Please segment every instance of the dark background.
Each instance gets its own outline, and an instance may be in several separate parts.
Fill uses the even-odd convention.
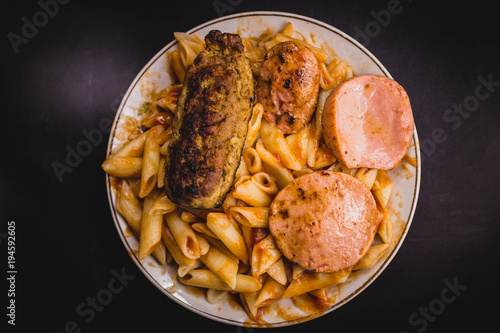
[[[105,158],[108,136],[92,147],[91,152],[59,181],[51,165],[56,160],[64,165],[68,147],[74,149],[85,137],[83,132],[98,128],[103,118],[113,119],[119,102],[136,75],[149,60],[172,39],[174,31],[186,31],[204,22],[219,17],[212,1],[136,1],[114,4],[74,0],[64,5],[15,53],[7,35],[11,32],[21,35],[24,16],[30,21],[41,8],[35,1],[3,1],[1,12],[1,137],[0,220],[2,269],[7,272],[6,221],[16,222],[16,328],[39,332],[63,332],[68,322],[74,321],[83,332],[178,330],[176,323],[183,321],[187,331],[250,332],[258,329],[244,329],[218,323],[190,312],[169,299],[147,280],[129,257],[117,233],[110,213],[101,163]],[[371,39],[367,47],[405,88],[410,96],[424,157],[420,195],[413,223],[405,241],[393,261],[371,286],[338,310],[312,321],[286,328],[290,332],[322,330],[330,331],[441,332],[445,329],[480,330],[496,327],[499,295],[500,199],[498,165],[500,161],[500,84],[490,87],[493,91],[463,116],[448,110],[472,101],[481,77],[500,83],[498,18],[494,7],[477,1],[437,5],[435,1],[401,0],[402,12],[392,16],[390,23]],[[305,15],[326,22],[353,36],[375,18],[371,13],[386,9],[389,1],[281,1],[220,0],[229,5],[224,14],[261,10],[283,11]],[[123,270],[134,278],[89,324],[75,312],[78,305],[107,287],[114,274]],[[454,301],[439,309],[439,300],[446,287],[446,281],[466,287]],[[411,323],[409,317],[433,305],[440,313],[423,323]],[[4,283],[1,322],[6,323],[8,285]]]

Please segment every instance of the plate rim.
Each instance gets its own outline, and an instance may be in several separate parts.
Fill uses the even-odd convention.
[[[219,316],[204,311],[199,308],[184,302],[164,288],[160,284],[134,255],[129,256],[150,282],[173,301],[187,309],[212,320],[237,326],[254,327],[278,327],[289,326],[309,321],[327,314],[339,308],[357,296],[379,277],[393,259],[405,240],[414,217],[419,196],[421,179],[421,154],[416,126],[414,126],[413,135],[414,144],[410,147],[414,148],[417,165],[415,169],[415,186],[410,211],[400,238],[397,243],[381,265],[363,284],[345,298],[332,306],[316,313],[292,320],[286,320],[269,325],[250,322],[243,322]],[[258,16],[273,16],[283,18],[291,18],[314,24],[334,33],[352,43],[361,51],[388,77],[393,79],[393,77],[381,62],[365,47],[355,39],[341,30],[329,24],[310,17],[293,13],[277,11],[252,11],[227,15],[200,24],[185,32],[191,34],[211,25],[236,18]],[[107,146],[106,157],[108,157],[111,153],[119,119],[120,119],[126,103],[132,92],[147,70],[167,51],[179,42],[174,39],[154,55],[135,77],[123,97],[114,118]],[[112,198],[111,176],[105,173],[108,200],[114,223],[120,237],[128,253],[134,253],[128,242],[124,233],[120,226],[115,203]]]

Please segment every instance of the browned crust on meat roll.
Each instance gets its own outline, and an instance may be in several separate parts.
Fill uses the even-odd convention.
[[[212,30],[205,38],[207,48],[201,52],[187,71],[182,90],[178,100],[178,105],[172,128],[172,137],[166,158],[166,182],[165,187],[168,197],[177,204],[191,208],[204,209],[219,207],[231,188],[236,171],[239,165],[247,131],[254,97],[254,89],[250,62],[244,54],[244,48],[239,35]]]

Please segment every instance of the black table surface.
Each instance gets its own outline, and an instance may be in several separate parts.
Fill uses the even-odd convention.
[[[2,268],[9,279],[1,292],[3,298],[1,320],[10,331],[63,332],[125,332],[185,330],[189,331],[252,332],[257,328],[240,328],[210,320],[187,310],[164,295],[144,276],[128,255],[114,226],[107,199],[104,173],[100,166],[105,157],[107,147],[106,120],[113,119],[120,100],[139,71],[161,49],[173,39],[173,31],[184,31],[219,16],[250,11],[281,11],[305,15],[325,22],[356,38],[374,54],[409,94],[424,159],[419,201],[411,228],[397,255],[381,275],[362,293],[337,310],[314,320],[275,331],[325,330],[330,331],[441,332],[445,329],[482,330],[498,322],[500,226],[500,174],[496,167],[500,161],[500,41],[494,3],[466,2],[443,4],[421,0],[345,1],[269,1],[229,0],[110,3],[74,0],[4,1],[1,18],[2,123],[6,130],[2,131],[0,234]],[[102,139],[98,134],[83,156],[58,176],[54,168],[54,160],[64,165],[70,150],[75,150],[94,128],[104,134]],[[15,233],[15,245],[9,242],[8,232]],[[12,311],[15,315],[15,326],[8,324]],[[8,245],[16,251],[10,259]],[[112,285],[120,275],[122,284]],[[94,302],[98,295],[105,304]],[[14,299],[15,310],[8,309]]]

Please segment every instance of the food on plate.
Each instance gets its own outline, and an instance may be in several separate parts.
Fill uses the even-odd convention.
[[[264,118],[268,121],[275,124],[284,134],[296,133],[308,123],[314,112],[318,100],[320,74],[318,61],[314,53],[304,45],[293,41],[289,41],[278,44],[270,49],[265,56],[256,88],[257,101],[264,106]]]
[[[392,169],[398,165],[406,154],[412,138],[414,124],[411,106],[407,92],[395,81],[386,77],[375,75],[361,75],[352,78],[338,85],[326,100],[323,112],[323,132],[326,142],[337,158],[349,168],[365,167],[386,170]]]
[[[167,54],[173,77],[170,87],[155,90],[137,110],[138,125],[123,143],[114,141],[114,146],[103,165],[115,194],[117,210],[126,221],[139,241],[138,250],[133,252],[139,260],[146,260],[150,253],[160,264],[176,269],[176,279],[183,284],[206,289],[207,303],[219,302],[227,293],[238,294],[242,305],[251,320],[264,324],[263,313],[275,303],[288,297],[295,303],[311,298],[324,309],[336,303],[333,286],[346,282],[352,271],[373,267],[386,255],[398,239],[388,207],[393,184],[388,172],[372,166],[354,168],[341,154],[337,159],[329,148],[333,135],[341,134],[342,148],[354,139],[367,136],[365,127],[369,129],[378,123],[365,123],[385,116],[389,124],[399,124],[398,110],[385,115],[379,105],[397,105],[399,98],[385,100],[389,95],[381,84],[387,82],[383,77],[369,76],[352,79],[354,72],[348,62],[315,46],[288,23],[281,31],[241,38],[236,34],[211,31],[203,40],[195,35],[175,33],[179,48]],[[376,100],[375,114],[362,113],[363,120],[341,129],[335,128],[338,106],[347,107],[347,117],[354,117],[355,109],[365,102],[371,84]],[[366,91],[356,92],[360,83],[370,82]],[[253,105],[255,83],[260,100]],[[411,109],[403,107],[403,114],[411,115]],[[129,120],[121,116],[118,127]]]
[[[341,172],[325,171],[316,171],[295,179],[279,192],[270,206],[269,225],[270,230],[276,241],[278,247],[288,259],[305,269],[320,272],[334,272],[354,266],[365,254],[372,243],[378,226],[378,213],[375,200],[368,187],[354,177]]]
[[[172,128],[172,135],[165,161],[166,191],[172,201],[183,206],[199,209],[206,209],[220,206],[231,187],[239,164],[251,114],[254,95],[254,86],[249,61],[243,53],[244,49],[240,36],[213,30],[206,37],[206,49],[197,56],[192,65],[188,67],[182,89],[178,99],[177,109]]]

